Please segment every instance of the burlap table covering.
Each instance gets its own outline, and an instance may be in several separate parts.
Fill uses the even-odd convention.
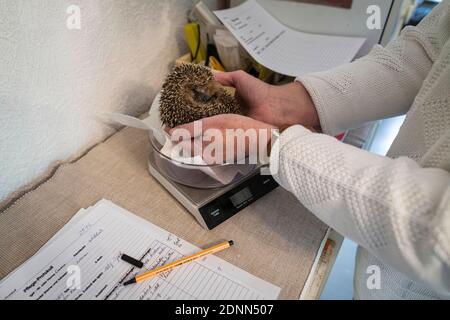
[[[94,148],[77,162],[60,167],[52,178],[19,200],[0,215],[0,278],[4,277],[23,263],[40,249],[55,233],[67,223],[78,210],[92,205],[101,199],[105,198],[200,247],[205,247],[218,241],[233,239],[237,246],[217,255],[243,269],[282,288],[280,299],[298,299],[308,276],[321,243],[326,233],[327,227],[300,205],[291,194],[279,188],[212,231],[204,230],[194,219],[147,171],[149,145],[146,133],[135,129],[126,128]]]

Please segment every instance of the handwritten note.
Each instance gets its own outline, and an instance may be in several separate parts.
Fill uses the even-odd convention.
[[[102,200],[95,206],[87,210],[82,210],[46,245],[33,257],[0,283],[0,299],[14,299],[75,300],[84,299],[117,300],[129,299],[137,300],[174,299],[226,299],[237,300],[258,299],[277,299],[280,289],[214,256],[207,257],[172,270],[150,280],[131,286],[124,287],[122,283],[136,275],[179,259],[184,256],[200,251],[199,249],[180,238],[138,217],[106,200]],[[123,252],[141,260],[145,265],[139,271],[120,259]]]
[[[300,76],[312,72],[324,71],[352,61],[365,42],[365,38],[334,36],[305,33],[291,29],[279,22],[254,0],[249,0],[241,5],[230,9],[215,11],[216,15],[254,59],[271,70],[290,76]]]

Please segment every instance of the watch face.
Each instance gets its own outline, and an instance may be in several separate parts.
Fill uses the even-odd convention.
[[[284,129],[276,129],[272,131],[272,137],[276,139],[278,139],[282,133],[282,130]]]

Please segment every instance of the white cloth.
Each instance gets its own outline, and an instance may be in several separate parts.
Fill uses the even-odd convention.
[[[279,169],[275,177],[282,186],[294,193],[299,200],[323,221],[339,232],[360,244],[355,275],[355,299],[433,299],[450,297],[450,65],[450,2],[445,0],[416,28],[406,28],[400,37],[385,48],[377,45],[369,55],[355,62],[330,71],[307,75],[299,78],[311,95],[318,110],[324,134],[314,134],[301,126],[294,126],[283,133],[274,147],[280,150]],[[331,136],[368,121],[399,115],[407,112],[407,118],[387,157],[381,157],[339,142]],[[372,280],[369,266],[378,266],[381,273],[381,288],[371,290],[367,285],[367,280]],[[271,166],[278,161],[277,153],[272,153]]]

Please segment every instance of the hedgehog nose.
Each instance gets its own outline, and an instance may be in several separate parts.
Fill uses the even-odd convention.
[[[208,102],[213,96],[210,95],[201,88],[196,88],[193,90],[194,94],[194,98],[196,101],[203,102]]]

